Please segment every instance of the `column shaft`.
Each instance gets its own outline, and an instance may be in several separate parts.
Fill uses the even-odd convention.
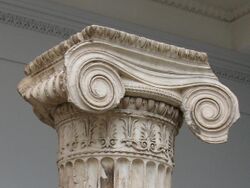
[[[59,140],[59,154],[58,165],[60,177],[60,187],[67,188],[77,187],[108,188],[156,188],[170,186],[171,176],[173,166],[174,144],[174,138],[178,131],[180,121],[179,110],[165,103],[151,100],[133,97],[125,97],[122,101],[120,106],[113,110],[102,114],[93,114],[80,111],[72,105],[67,103],[57,107],[54,114]]]

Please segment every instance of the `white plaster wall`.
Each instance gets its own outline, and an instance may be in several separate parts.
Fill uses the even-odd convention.
[[[51,47],[57,43],[62,39],[6,25],[0,24],[0,130],[0,188],[33,188],[56,187],[57,183],[56,155],[57,149],[57,138],[54,130],[39,121],[32,112],[31,106],[26,103],[16,92],[16,86],[23,76],[24,65],[19,63],[28,62],[45,50]],[[241,118],[231,130],[228,144],[216,145],[205,144],[195,138],[184,126],[177,138],[176,149],[176,166],[173,177],[173,188],[214,188],[218,187],[223,188],[233,188],[237,187],[242,188],[250,187],[250,149],[249,145],[250,141],[250,104],[249,99],[250,85],[241,84],[237,82],[226,80],[221,80],[232,89],[239,98],[242,114]],[[211,60],[214,65],[218,62],[223,60],[217,60],[214,56]],[[161,36],[158,35],[154,37],[161,41]],[[195,46],[191,41],[187,46]],[[241,57],[237,56],[238,62],[241,62]],[[196,49],[205,47],[200,47],[196,45]],[[242,56],[242,60],[244,60],[246,56]],[[230,67],[225,62],[225,66]],[[174,42],[173,37],[170,41]],[[176,40],[176,43],[182,40]]]

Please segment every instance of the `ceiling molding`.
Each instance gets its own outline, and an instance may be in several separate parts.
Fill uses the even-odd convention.
[[[240,83],[243,84],[250,86],[250,74],[245,73],[222,67],[216,66],[212,66],[214,72],[219,78],[223,78],[229,80],[235,81]]]
[[[49,35],[65,39],[69,37],[73,34],[76,32],[72,29],[67,28],[52,24],[26,17],[17,15],[10,13],[4,12],[0,10],[0,23],[11,25],[16,27],[33,31]]]
[[[174,7],[180,9],[187,11],[205,16],[226,22],[232,22],[250,13],[250,3],[247,4],[243,6],[230,10],[200,2],[196,0],[184,0],[186,1],[180,0],[151,0],[153,1],[164,4],[168,6]]]
[[[233,15],[232,18],[231,22],[235,21],[241,18],[246,15],[250,14],[250,3],[247,3],[249,4],[240,7],[233,10],[232,15]]]

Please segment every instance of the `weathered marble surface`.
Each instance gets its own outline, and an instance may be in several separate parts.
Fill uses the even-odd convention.
[[[239,117],[239,111],[237,98],[227,87],[220,83],[210,67],[206,53],[181,48],[101,26],[90,26],[75,35],[39,56],[25,68],[26,77],[18,85],[18,92],[33,106],[35,114],[45,123],[56,129],[59,138],[58,167],[60,176],[59,187],[67,188],[80,187],[105,188],[132,187],[140,188],[148,187],[152,188],[171,187],[171,175],[174,163],[174,141],[183,120],[189,126],[191,131],[200,139],[209,143],[222,143],[227,140],[229,128]]]

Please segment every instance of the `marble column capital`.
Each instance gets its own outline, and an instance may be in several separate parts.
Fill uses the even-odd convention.
[[[230,127],[239,117],[239,110],[237,98],[225,85],[221,84],[209,65],[207,54],[162,43],[151,40],[131,34],[105,27],[92,25],[87,27],[67,40],[40,55],[36,59],[26,66],[25,71],[26,77],[19,83],[18,90],[21,95],[32,105],[36,114],[42,121],[54,128],[54,120],[51,114],[57,105],[69,102],[73,104],[79,109],[85,112],[99,114],[113,109],[117,107],[124,96],[130,96],[146,98],[164,102],[181,109],[184,115],[184,120],[196,136],[202,140],[209,143],[221,143],[227,140],[228,131]]]
[[[148,187],[156,188],[171,187],[171,177],[174,164],[174,152],[175,138],[184,120],[194,134],[200,139],[209,143],[221,143],[227,140],[229,129],[239,117],[239,108],[237,98],[225,85],[221,84],[209,65],[207,54],[162,43],[110,28],[92,25],[85,28],[80,32],[40,55],[24,68],[26,76],[18,85],[18,91],[24,99],[30,103],[39,119],[56,130],[58,135],[58,155],[59,187],[69,188],[98,187],[104,188],[109,187],[143,188]]]

